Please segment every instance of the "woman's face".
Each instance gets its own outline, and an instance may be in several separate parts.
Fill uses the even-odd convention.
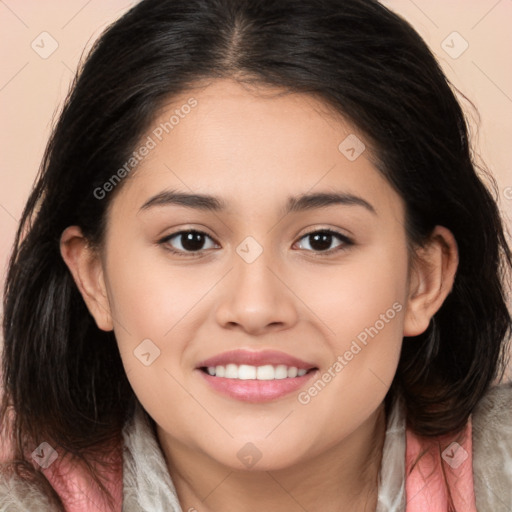
[[[108,306],[127,376],[140,402],[157,423],[160,437],[234,468],[242,468],[260,457],[257,468],[279,469],[325,452],[344,440],[369,420],[382,402],[394,377],[401,347],[409,293],[408,264],[403,201],[371,163],[363,139],[350,124],[327,113],[323,104],[309,96],[259,94],[228,80],[215,80],[207,88],[195,89],[172,102],[153,123],[136,150],[137,169],[131,171],[111,205],[102,260],[102,277],[108,298]]]

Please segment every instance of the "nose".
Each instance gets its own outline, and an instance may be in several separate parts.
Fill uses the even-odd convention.
[[[298,304],[299,300],[294,294],[281,267],[272,258],[270,251],[263,250],[260,256],[252,262],[248,262],[237,254],[234,255],[234,265],[222,286],[216,310],[216,320],[223,328],[232,329],[239,329],[249,334],[258,335],[273,331],[288,329],[294,326],[298,320]]]

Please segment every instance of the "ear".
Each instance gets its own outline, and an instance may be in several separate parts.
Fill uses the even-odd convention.
[[[69,269],[90,313],[94,318],[98,327],[106,332],[113,329],[112,315],[106,289],[101,258],[97,251],[93,249],[78,226],[70,226],[63,231],[60,240],[60,250],[62,257]]]
[[[416,336],[424,332],[428,327],[431,319],[441,306],[452,289],[459,261],[457,243],[452,233],[446,227],[436,226],[426,244],[416,251],[417,257],[413,263],[409,281],[409,290],[404,325],[404,336]]]

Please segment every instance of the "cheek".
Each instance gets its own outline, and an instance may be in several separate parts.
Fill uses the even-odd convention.
[[[310,287],[312,309],[321,312],[319,316],[328,328],[325,332],[329,345],[330,358],[318,378],[323,380],[307,390],[301,402],[316,410],[314,414],[322,414],[323,410],[330,411],[337,425],[345,423],[352,412],[359,411],[362,416],[370,414],[383,399],[394,377],[399,358],[403,336],[403,326],[407,293],[407,253],[405,247],[402,251],[384,250],[369,251],[358,257],[344,267],[338,267],[329,280],[321,285]]]
[[[172,268],[158,252],[151,254],[147,248],[120,250],[131,245],[112,239],[107,266],[107,282],[111,310],[114,320],[114,331],[126,372],[137,394],[145,392],[151,393],[160,388],[157,378],[165,368],[165,360],[179,361],[186,341],[187,337],[178,335],[182,327],[182,321],[204,293],[204,281],[202,286],[192,277],[191,273],[177,267]]]
[[[121,340],[128,340],[132,343],[145,338],[160,340],[168,338],[183,317],[198,303],[205,292],[205,287],[208,281],[207,277],[184,266],[169,263],[165,257],[164,250],[141,248],[117,255],[115,250],[111,250],[108,266],[108,286],[110,291],[111,307],[117,327],[116,332]]]
[[[402,340],[402,317],[406,307],[407,289],[407,272],[408,260],[405,246],[402,250],[382,249],[375,246],[375,249],[352,254],[345,264],[332,268],[332,272],[326,273],[319,279],[309,280],[308,297],[313,310],[318,311],[321,318],[330,331],[338,352],[349,349],[351,340],[358,338],[362,343],[370,336],[369,331],[375,334],[375,327],[384,338]]]

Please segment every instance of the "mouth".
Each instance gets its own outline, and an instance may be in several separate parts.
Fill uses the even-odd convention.
[[[273,351],[256,351],[237,350],[218,355],[200,363],[196,368],[208,386],[216,392],[234,399],[252,403],[266,402],[278,399],[297,391],[318,372],[318,367],[313,364],[284,353]]]

